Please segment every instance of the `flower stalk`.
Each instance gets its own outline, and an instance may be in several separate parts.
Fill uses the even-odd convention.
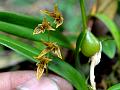
[[[80,4],[81,12],[83,25],[83,30],[86,30],[87,26],[87,23],[86,12],[84,4],[84,0],[79,0]]]
[[[55,31],[54,27],[53,29],[52,27],[50,23],[51,22],[48,22],[46,18],[44,18],[42,24],[38,24],[38,26],[34,29],[33,34],[33,35],[36,34],[44,33],[47,29],[48,33],[48,42],[41,40],[40,40],[46,47],[45,49],[41,51],[39,55],[37,57],[33,57],[38,60],[38,63],[36,64],[37,66],[37,71],[36,76],[38,80],[40,79],[44,71],[45,68],[46,70],[46,75],[48,75],[48,70],[47,66],[50,61],[52,61],[52,59],[50,59],[49,52],[54,52],[52,53],[58,56],[56,57],[60,57],[58,58],[62,59],[62,57],[59,46],[54,42],[50,42],[50,37],[49,32],[50,30]],[[54,11],[52,12],[46,11],[48,10],[41,10],[41,12],[43,12],[48,15],[55,19],[54,22],[55,24],[56,22],[56,28],[58,28],[61,24],[62,26],[63,20],[62,14],[58,11],[58,8],[56,4],[54,7]]]
[[[79,61],[79,48],[80,48],[82,42],[84,37],[85,37],[85,32],[87,31],[87,18],[86,18],[86,12],[85,12],[84,0],[79,0],[80,3],[80,9],[81,9],[82,21],[83,22],[83,26],[82,26],[83,29],[79,35],[76,43],[76,50],[75,50],[75,65],[77,70],[78,69],[79,70],[80,67],[80,61]],[[81,41],[81,37],[83,37]],[[81,34],[81,33],[83,33]],[[82,35],[82,34],[84,34]]]

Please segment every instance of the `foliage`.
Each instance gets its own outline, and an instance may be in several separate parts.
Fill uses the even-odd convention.
[[[19,15],[14,13],[8,13],[7,11],[7,17],[5,14],[5,18],[9,18],[9,21],[8,19],[4,20],[3,21],[4,16],[4,15],[1,15],[1,19],[2,21],[0,21],[1,28],[0,29],[2,31],[9,33],[9,34],[24,38],[31,40],[35,40],[38,41],[46,35],[40,35],[39,37],[37,36],[33,36],[32,34],[33,30],[28,26],[27,25],[23,27],[20,22],[21,22],[21,18],[24,22],[24,20],[29,21],[31,18],[30,17],[26,18],[28,16],[23,17],[23,15]],[[84,90],[86,90],[86,84],[82,82],[85,82],[84,76],[80,76],[82,75],[69,65],[64,62],[60,61],[59,60],[59,64],[56,60],[52,63],[50,63],[50,66],[48,66],[51,70],[57,73],[62,76],[73,84],[73,86],[74,86],[79,90],[83,90],[80,88],[84,88]],[[0,44],[4,45],[8,47],[25,56],[29,58],[29,59],[34,61],[37,62],[33,57],[38,55],[39,54],[39,50],[38,50],[33,47],[31,47],[31,45],[26,44],[20,41],[15,40],[9,37],[9,38],[5,35],[0,35]],[[61,37],[55,37],[54,40],[58,42],[61,46],[63,43],[64,42],[65,44],[66,45],[70,46],[69,41],[68,41],[67,40],[61,33],[53,32],[54,33],[50,33],[53,37],[56,33]],[[11,23],[14,22],[10,20],[14,20],[14,18],[15,18],[17,22]],[[54,65],[56,63],[58,64],[57,67],[58,65],[57,69]],[[30,22],[33,23],[35,20],[33,18],[33,22],[32,21],[32,19]],[[6,12],[0,12],[2,14],[6,13]],[[10,16],[11,16],[14,15],[14,17],[8,17]],[[56,38],[62,38],[61,40]],[[62,71],[64,72],[61,72],[61,70],[62,68],[63,69]],[[16,31],[20,31],[21,32],[16,32]],[[77,77],[78,77],[77,81],[76,78]],[[78,76],[75,77],[75,75],[76,75]],[[37,22],[37,21],[35,22],[36,24]],[[67,42],[69,43],[67,45]],[[53,61],[55,59],[54,57]],[[65,40],[65,42],[63,41]],[[60,43],[61,41],[62,43]],[[23,19],[24,18],[26,19]],[[52,38],[51,39],[52,41]],[[60,41],[57,41],[58,40]],[[80,83],[82,84],[79,84]]]
[[[39,61],[35,59],[40,59],[42,54],[42,57],[45,53],[46,54],[53,60],[51,62],[47,63],[50,70],[56,73],[61,76],[67,80],[78,90],[88,90],[88,86],[86,83],[86,79],[83,73],[84,72],[80,72],[80,58],[79,60],[80,55],[79,54],[82,48],[86,49],[88,43],[88,41],[85,41],[86,33],[87,33],[89,29],[88,28],[87,23],[90,17],[95,17],[103,22],[103,24],[107,27],[109,31],[112,35],[112,40],[104,40],[102,41],[103,51],[108,57],[112,59],[115,55],[116,51],[116,45],[117,47],[117,54],[119,54],[120,56],[120,32],[118,27],[112,19],[111,19],[103,13],[99,12],[97,12],[92,15],[90,13],[89,17],[87,17],[86,16],[86,12],[84,6],[84,0],[79,0],[81,9],[82,18],[79,19],[83,21],[80,24],[82,23],[82,29],[78,37],[74,35],[75,38],[69,39],[72,37],[66,35],[66,36],[62,33],[64,28],[64,27],[60,25],[62,24],[64,19],[63,18],[59,11],[58,11],[55,6],[54,11],[54,12],[46,11],[41,11],[47,14],[47,19],[50,16],[55,19],[56,26],[52,24],[51,25],[44,19],[42,23],[42,18],[36,18],[31,16],[18,14],[14,12],[8,12],[0,11],[0,44],[10,48],[26,57],[30,60],[34,62],[39,63]],[[75,67],[71,66],[70,64],[65,61],[62,61],[62,56],[58,47],[59,44],[62,48],[65,48],[74,51],[75,61]],[[40,54],[40,49],[34,47],[33,42],[41,42],[41,43],[46,45],[46,47]],[[107,90],[118,90],[119,88],[119,84],[116,85],[111,87]],[[27,39],[33,46],[24,42],[25,41],[19,41],[18,37],[22,40],[23,39]],[[55,52],[57,51],[57,57],[52,54],[48,55],[47,53],[49,52],[52,51],[56,54]],[[90,35],[95,38],[93,39],[98,41],[97,37],[94,36],[90,30]],[[76,47],[74,48],[73,49],[72,41],[76,42]],[[86,47],[82,47],[82,46],[84,42],[87,42]],[[43,31],[39,31],[40,34],[37,32],[40,27]],[[59,17],[60,22],[56,20],[58,20],[58,19],[57,15],[61,17],[60,19]],[[33,35],[33,31],[35,27],[35,29],[34,33],[39,35]],[[70,23],[70,25],[75,24],[74,20],[73,22]],[[91,46],[95,46],[93,44],[93,42],[89,48],[91,49]],[[65,7],[60,4],[60,8]],[[71,3],[76,3],[75,1],[71,1]],[[53,43],[45,43],[49,41]],[[17,38],[16,40],[13,36],[17,37]],[[87,51],[88,52],[91,54],[91,51]],[[43,45],[39,47],[43,48]],[[93,53],[92,54],[96,53],[98,50]],[[37,58],[33,58],[37,56],[39,56]],[[52,31],[49,31],[51,29],[52,27]],[[46,31],[44,30],[48,29],[48,31]],[[69,2],[70,6],[72,5]],[[46,33],[42,33],[40,32],[44,32]],[[75,27],[71,28],[74,29],[74,28]],[[92,48],[92,49],[96,49],[94,48]],[[22,1],[24,4],[23,0]],[[45,44],[50,44],[48,45]],[[52,49],[51,47],[52,44]],[[47,49],[49,48],[50,50]]]

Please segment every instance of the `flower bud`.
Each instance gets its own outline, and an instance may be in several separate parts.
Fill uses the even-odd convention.
[[[84,53],[82,54],[88,57],[90,57],[94,55],[94,54],[100,50],[100,44],[96,37],[88,30],[87,30],[86,34],[82,42],[81,48],[81,52]]]

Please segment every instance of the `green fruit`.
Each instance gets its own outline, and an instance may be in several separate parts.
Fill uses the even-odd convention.
[[[82,54],[88,57],[90,57],[94,55],[94,54],[100,50],[100,44],[96,37],[89,31],[87,31],[85,36],[82,42],[81,48],[81,52],[84,53]]]

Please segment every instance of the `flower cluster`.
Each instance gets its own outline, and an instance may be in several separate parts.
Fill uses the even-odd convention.
[[[54,18],[54,23],[56,24],[56,28],[57,28],[61,25],[63,24],[63,20],[64,20],[61,13],[59,12],[57,4],[54,6],[54,11],[51,12],[47,10],[39,10],[43,13],[45,13],[45,14]]]
[[[38,26],[34,29],[33,36],[35,34],[44,33],[46,29],[47,30],[53,30],[54,32],[55,29],[51,27],[50,23],[45,19],[47,18],[44,18],[42,24],[38,24]]]
[[[51,42],[47,42],[43,41],[41,42],[47,47],[43,50],[42,51],[38,56],[38,57],[42,57],[43,56],[51,51],[55,54],[61,59],[62,59],[62,57],[59,46],[55,43]]]
[[[44,69],[48,68],[47,67],[47,64],[53,59],[51,59],[45,55],[48,54],[50,52],[51,52],[61,59],[62,59],[62,57],[59,46],[54,42],[49,42],[51,41],[47,42],[42,40],[41,41],[46,47],[45,49],[41,51],[39,55],[37,57],[33,57],[39,61],[37,64],[37,75],[36,73],[37,79],[40,79],[44,71]],[[62,15],[59,11],[57,5],[55,5],[54,8],[53,12],[51,12],[47,10],[41,10],[41,12],[50,16],[53,18],[54,18],[54,23],[56,24],[56,28],[57,28],[61,25],[62,25],[64,19],[63,19]],[[46,30],[51,31],[49,30],[55,31],[54,27],[53,29],[52,27],[50,23],[50,21],[49,23],[45,17],[42,22],[42,24],[38,24],[38,25],[34,30],[33,35],[36,34],[44,33],[45,31]]]

